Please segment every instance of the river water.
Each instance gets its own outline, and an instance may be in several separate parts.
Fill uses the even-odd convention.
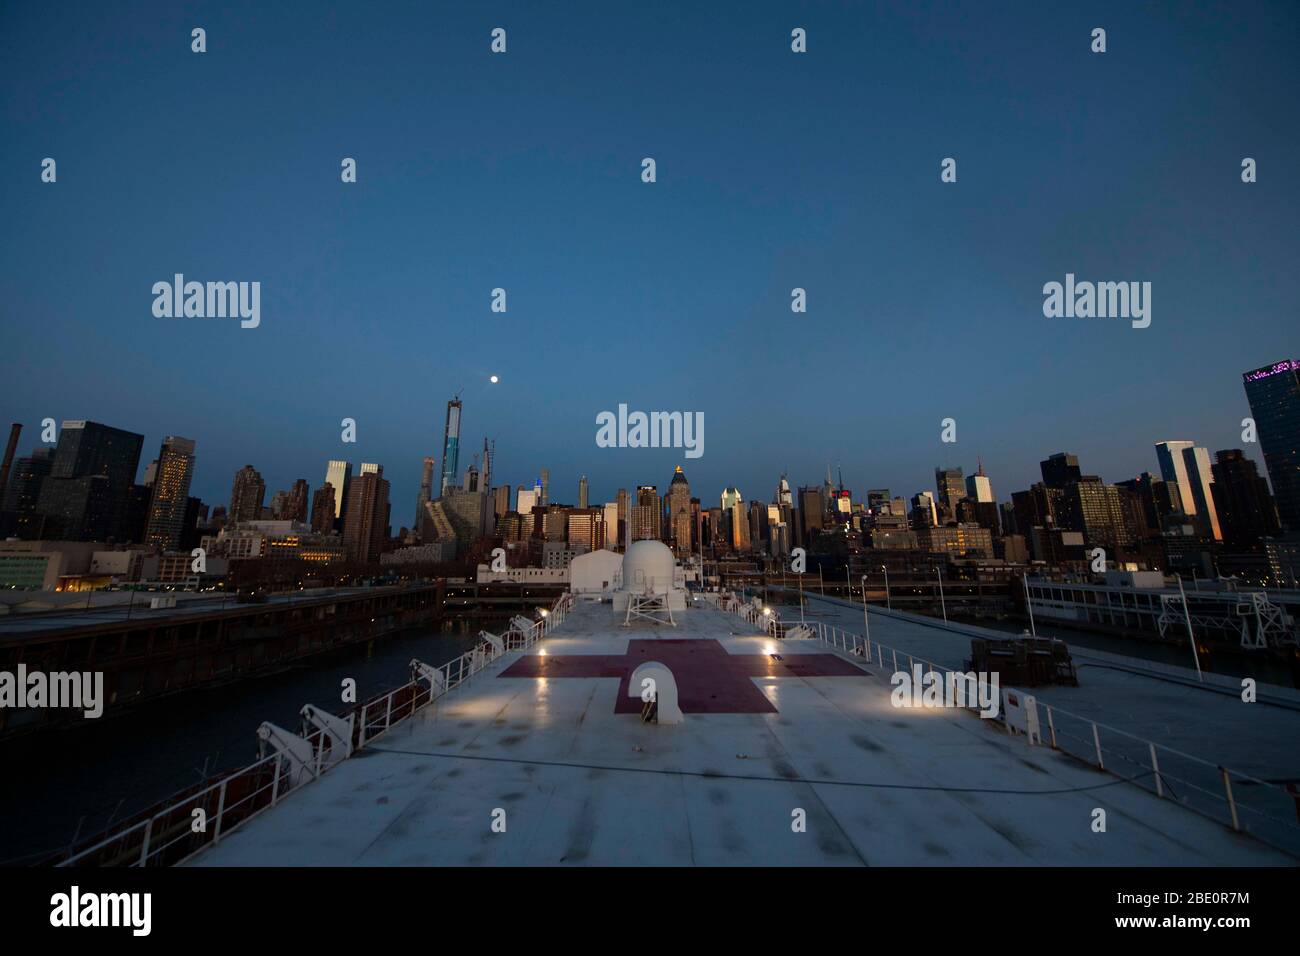
[[[300,708],[307,702],[336,713],[348,707],[341,700],[343,679],[355,679],[357,700],[364,701],[408,682],[412,657],[438,667],[474,646],[479,625],[493,630],[492,621],[478,622],[473,630],[417,629],[313,658],[289,670],[159,700],[127,714],[0,743],[0,865],[19,865],[67,847],[75,838],[93,835],[219,770],[237,769],[257,759],[257,727],[267,720],[297,733]]]

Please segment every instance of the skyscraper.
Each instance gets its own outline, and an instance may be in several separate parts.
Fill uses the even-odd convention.
[[[3,461],[0,465],[0,505],[2,503],[10,474],[22,428],[22,423],[12,423],[9,437],[4,455]]]
[[[332,485],[327,482],[313,495],[311,514],[311,526],[314,531],[321,534],[331,532],[335,519],[335,491]]]
[[[630,496],[626,489],[619,488],[616,496],[617,514],[616,531],[618,543],[626,543],[629,539],[630,533],[631,503]]]
[[[449,489],[457,484],[459,445],[462,404],[457,396],[447,403],[443,451],[443,464],[440,487],[440,494],[445,495]]]
[[[422,474],[417,499],[416,515],[413,527],[418,528],[424,514],[424,505],[432,499],[433,475],[435,467],[435,459],[429,455],[423,458]]]
[[[138,466],[144,436],[90,421],[69,420],[62,423],[48,478],[42,482],[36,511],[48,517],[53,527],[48,530],[70,540],[100,540],[120,534],[127,510],[130,491]]]
[[[799,512],[801,517],[799,536],[799,544],[810,549],[813,545],[816,533],[824,528],[824,515],[825,507],[821,489],[815,486],[801,486],[798,491]],[[724,501],[724,513],[726,509]]]
[[[778,505],[784,505],[790,507],[794,506],[793,494],[786,475],[783,473],[778,483],[774,498],[774,503]]]
[[[637,498],[630,517],[631,524],[630,535],[633,541],[647,539],[660,539],[662,534],[662,508],[661,499],[657,492],[657,487],[652,484],[637,487]]]
[[[1281,523],[1290,533],[1300,532],[1300,361],[1291,359],[1245,373],[1243,383],[1251,410]]]
[[[329,460],[324,481],[334,488],[334,516],[336,520],[342,517],[346,502],[346,498],[352,478],[351,464],[347,461],[337,460]]]
[[[1202,534],[1221,541],[1222,535],[1214,503],[1211,486],[1213,480],[1208,451],[1197,447],[1190,441],[1175,440],[1161,442],[1156,445],[1157,456],[1163,479],[1178,486],[1184,513],[1193,519]]]
[[[229,515],[229,520],[233,523],[259,520],[265,492],[265,484],[259,473],[250,465],[246,465],[236,473],[233,481]]]
[[[1193,447],[1193,442],[1178,440],[1160,442],[1155,445],[1158,463],[1163,480],[1177,486],[1184,514],[1191,515],[1196,514],[1196,506],[1191,494],[1191,486],[1183,456],[1184,449]]]
[[[1082,474],[1077,456],[1064,452],[1051,455],[1048,459],[1039,463],[1044,485],[1049,488],[1064,489],[1070,484],[1079,480]]]
[[[1213,490],[1217,510],[1220,518],[1224,542],[1235,548],[1257,550],[1263,545],[1263,538],[1276,535],[1279,529],[1276,509],[1266,481],[1258,474],[1255,462],[1247,458],[1240,449],[1216,451],[1216,461],[1212,468],[1215,480]]]
[[[1222,534],[1212,489],[1214,479],[1208,450],[1202,447],[1183,448],[1184,463],[1198,515],[1204,531],[1216,540],[1222,540]]]
[[[610,502],[603,505],[603,524],[605,535],[603,547],[613,550],[620,546],[621,542],[619,535],[619,507],[617,502]]]
[[[540,504],[545,505],[550,505],[549,492],[549,469],[541,469],[539,481],[540,483]]]
[[[1090,547],[1100,547],[1108,551],[1107,560],[1112,562],[1116,550],[1133,545],[1133,530],[1128,520],[1121,489],[1116,486],[1104,484],[1098,476],[1081,476],[1078,480],[1069,482],[1064,492],[1063,504],[1070,517],[1070,525],[1083,533],[1085,542]]]
[[[965,482],[961,468],[954,468],[944,469],[936,468],[935,472],[936,488],[936,502],[941,522],[956,520],[957,512],[957,504],[965,494]]]
[[[578,508],[588,508],[588,497],[589,493],[587,477],[584,475],[580,477],[578,489]]]
[[[382,467],[375,471],[359,475],[351,484],[344,528],[344,543],[353,560],[363,563],[370,563],[378,561],[387,533],[389,498],[389,482],[382,476]]]
[[[8,484],[4,490],[3,509],[21,514],[32,514],[36,512],[42,484],[50,475],[55,450],[48,448],[35,448],[30,456],[17,459],[11,472]]]
[[[667,498],[668,524],[669,534],[675,551],[680,555],[689,554],[692,549],[692,522],[690,500],[690,488],[681,466],[677,466],[669,487]]]
[[[189,499],[188,495],[193,475],[195,459],[195,441],[169,435],[162,443],[150,507],[144,543],[162,550],[175,550],[180,546],[185,526],[185,517]]]
[[[308,519],[309,499],[309,488],[305,479],[297,479],[289,491],[288,498],[283,517],[289,520],[305,523]]]

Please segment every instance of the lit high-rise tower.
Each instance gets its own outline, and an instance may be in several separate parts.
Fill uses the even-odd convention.
[[[666,499],[668,514],[668,534],[678,555],[690,554],[692,547],[692,518],[690,502],[690,488],[680,464],[675,470]]]
[[[459,444],[462,404],[457,396],[448,402],[444,435],[443,458],[443,466],[441,475],[440,494],[444,495],[457,484]]]
[[[146,543],[163,550],[173,550],[179,547],[185,525],[185,514],[195,461],[195,441],[169,435],[162,444],[146,528]]]
[[[1285,360],[1243,374],[1243,381],[1280,519],[1283,526],[1292,532],[1300,531],[1300,360]]]

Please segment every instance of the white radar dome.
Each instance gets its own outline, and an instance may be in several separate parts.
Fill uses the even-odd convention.
[[[675,561],[671,548],[656,540],[640,540],[630,544],[623,558],[622,577],[624,590],[644,593],[647,587],[654,593],[664,594],[674,589]]]

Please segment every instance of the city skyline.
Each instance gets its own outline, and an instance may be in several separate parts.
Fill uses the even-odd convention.
[[[1243,442],[1239,419],[1236,442],[1217,447],[1198,438],[1153,440],[1148,447],[1148,461],[1130,474],[1119,477],[1104,475],[1089,467],[1089,457],[1074,450],[1078,446],[1067,444],[1054,451],[1044,451],[1039,458],[1028,466],[1029,472],[1022,482],[1004,480],[986,464],[983,455],[977,455],[977,468],[992,486],[993,500],[998,503],[1010,502],[1012,492],[1028,488],[1041,480],[1040,464],[1047,458],[1067,454],[1078,460],[1084,474],[1099,476],[1106,485],[1129,480],[1146,473],[1185,484],[1186,478],[1175,478],[1170,467],[1161,459],[1161,448],[1166,444],[1185,446],[1188,451],[1205,450],[1205,466],[1220,451],[1239,450],[1256,465],[1261,476],[1268,476],[1266,464],[1258,442]],[[666,492],[675,474],[682,474],[689,465],[692,496],[704,503],[724,497],[732,488],[741,490],[742,500],[766,503],[775,499],[776,482],[787,477],[793,487],[821,487],[824,482],[813,476],[806,482],[802,473],[781,468],[770,483],[774,492],[745,493],[741,484],[734,481],[724,482],[716,494],[702,490],[708,486],[694,475],[703,471],[703,460],[681,460],[681,449],[596,449],[596,457],[611,453],[636,456],[648,454],[677,460],[665,480],[646,481],[656,476],[637,473],[636,480],[628,479],[617,486],[611,485],[607,496],[593,491],[588,469],[574,476],[572,497],[565,491],[568,482],[560,481],[558,496],[552,493],[550,502],[572,506],[579,504],[579,485],[585,485],[591,502],[602,504],[616,501],[618,490],[629,490],[648,483],[661,486]],[[401,501],[405,482],[396,477],[402,471],[381,461],[366,466],[365,457],[357,453],[350,457],[324,460],[315,470],[317,477],[312,479],[312,469],[304,467],[296,478],[267,480],[255,463],[246,463],[233,471],[226,481],[224,494],[219,490],[211,497],[200,492],[208,485],[196,479],[202,474],[202,467],[193,464],[195,484],[189,490],[209,508],[227,508],[243,473],[251,467],[264,487],[263,505],[269,505],[274,493],[291,491],[296,482],[304,480],[312,493],[320,489],[331,472],[343,473],[338,467],[346,463],[349,476],[355,464],[358,478],[364,468],[380,467],[393,489],[391,500]],[[833,485],[852,490],[854,503],[865,503],[868,490],[886,488],[896,497],[910,499],[914,494],[934,493],[934,484],[891,484],[865,476],[865,480],[844,479],[843,466],[838,466]],[[519,490],[532,488],[549,469],[543,463],[534,468],[534,476],[517,481],[495,480],[493,488],[508,484],[511,490],[510,502],[512,509]],[[962,457],[953,455],[930,470],[936,483],[940,472],[955,468],[968,478],[977,474]],[[57,443],[34,445],[20,440],[15,458],[31,454],[34,449],[43,447],[53,451]],[[466,469],[481,466],[480,455],[476,453],[470,461],[462,462],[455,484],[458,488],[463,481]],[[400,510],[389,531],[394,534],[404,527],[414,531],[419,529],[403,520]],[[150,458],[142,451],[136,473],[143,478],[150,468]],[[202,462],[202,439],[191,439],[190,452],[197,461]],[[444,464],[432,456],[420,456],[421,472],[431,458],[440,475],[444,470]],[[1271,362],[1256,369],[1242,371],[1240,379],[1263,371],[1278,363]],[[454,398],[447,404],[454,409],[458,419],[462,411],[462,403]],[[499,479],[499,459],[493,459],[493,477]],[[336,511],[341,509],[342,490],[336,489]],[[112,429],[132,430],[109,422],[98,422]],[[168,434],[161,441],[164,448],[176,438]],[[152,439],[145,434],[142,448],[150,448]],[[43,428],[37,422],[31,430],[38,435]],[[220,485],[221,479],[209,478],[208,483]],[[417,489],[423,480],[423,473],[414,483]],[[1297,360],[1278,360],[1283,365]],[[24,425],[23,435],[28,434],[28,426]],[[751,487],[762,488],[757,481]],[[1251,413],[1247,403],[1246,418]],[[1213,482],[1206,471],[1206,481]],[[828,476],[832,465],[826,465]],[[589,469],[598,474],[600,469]]]
[[[563,23],[525,5],[504,10],[515,41],[506,57],[485,56],[486,29],[474,11],[419,9],[378,21],[345,6],[305,20],[273,8],[210,16],[208,54],[193,56],[182,11],[129,27],[108,9],[78,10],[78,29],[19,5],[3,11],[1,199],[12,220],[5,239],[8,363],[0,394],[10,420],[82,418],[129,424],[152,446],[177,433],[198,440],[195,494],[216,502],[233,470],[251,461],[275,488],[319,480],[317,458],[384,462],[403,515],[417,495],[421,458],[440,453],[445,398],[459,391],[467,406],[462,445],[498,441],[498,480],[514,483],[548,466],[561,490],[587,472],[594,498],[672,472],[673,453],[587,447],[597,411],[618,406],[699,410],[709,421],[708,453],[689,467],[701,487],[767,488],[775,471],[815,481],[829,460],[851,483],[912,488],[935,467],[983,461],[998,488],[1025,487],[1043,450],[1067,448],[1112,482],[1149,469],[1152,442],[1179,437],[1213,450],[1236,447],[1246,405],[1236,374],[1295,351],[1297,185],[1283,166],[1297,145],[1294,125],[1259,120],[1285,113],[1300,70],[1287,42],[1300,15],[1292,4],[1263,4],[1228,27],[1216,8],[1181,11],[1177,32],[1159,11],[1115,6],[1069,16],[1031,6],[980,11],[977,43],[965,16],[943,9],[755,8],[742,25],[720,11],[683,6],[580,13]],[[262,282],[260,325],[154,317],[151,284],[175,275]],[[1042,286],[1067,274],[1151,282],[1152,324],[1043,317]],[[392,63],[384,75],[312,69],[319,59]],[[1099,57],[1086,44],[1092,16],[1106,20],[1111,46]],[[633,344],[647,334],[672,360],[640,362]],[[791,56],[788,31],[795,21],[809,32],[809,55]],[[337,443],[342,418],[359,422],[356,446]],[[958,445],[939,444],[939,421],[957,419]],[[58,183],[39,181],[43,156],[59,158]],[[339,183],[339,160],[357,158],[357,183]],[[1240,181],[1242,156],[1259,161],[1258,181]],[[657,158],[658,181],[640,182],[642,157]],[[150,55],[123,61],[112,50],[128,41]],[[957,182],[940,182],[941,159],[958,159]],[[807,290],[807,313],[791,313],[791,288]],[[245,134],[212,138],[192,130],[230,130],[236,115]],[[509,291],[508,312],[491,312],[495,288]],[[1212,76],[1194,65],[1210,54],[1219,65]],[[1219,372],[1187,357],[1213,355]]]

